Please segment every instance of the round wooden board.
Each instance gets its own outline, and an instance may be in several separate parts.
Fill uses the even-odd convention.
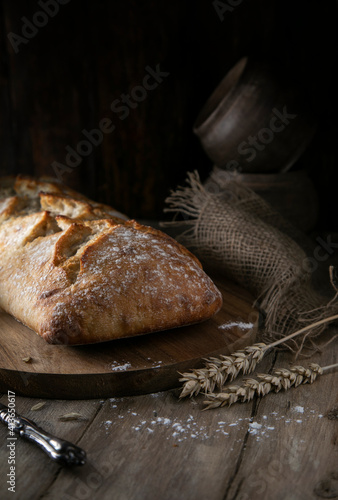
[[[156,392],[180,386],[178,373],[203,365],[203,358],[219,354],[228,354],[239,348],[254,342],[258,323],[258,312],[252,308],[253,297],[233,283],[215,281],[223,295],[224,302],[221,311],[208,321],[173,330],[97,344],[82,346],[65,346],[49,345],[40,337],[5,313],[0,311],[0,391],[12,390],[19,394],[31,397],[67,399],[82,399],[133,395]],[[31,357],[31,362],[27,363],[22,359]]]

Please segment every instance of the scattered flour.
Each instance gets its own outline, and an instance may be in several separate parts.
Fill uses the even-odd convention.
[[[160,432],[163,439],[174,441],[174,443],[179,443],[191,439],[199,441],[203,441],[216,436],[232,437],[239,436],[238,442],[242,441],[244,433],[248,432],[251,438],[257,442],[271,438],[278,429],[278,422],[285,424],[296,423],[300,424],[310,419],[323,418],[322,414],[315,414],[313,410],[308,410],[301,406],[296,406],[291,408],[286,419],[285,414],[274,411],[261,417],[260,421],[255,421],[251,418],[238,418],[235,420],[225,420],[226,414],[226,409],[219,413],[223,418],[210,428],[204,415],[203,418],[198,410],[195,415],[189,414],[187,418],[183,420],[175,416],[159,416],[156,410],[147,412],[148,416],[142,412],[142,414],[138,413],[134,408],[130,408],[124,413],[115,414],[118,410],[119,402],[126,398],[110,398],[110,406],[112,413],[109,420],[103,421],[103,425],[107,434],[113,433],[113,425],[121,425],[124,418],[128,417],[128,422],[131,432],[144,433],[147,435]],[[159,395],[159,393],[154,393],[154,397]],[[298,417],[302,414],[302,418]]]
[[[106,431],[108,431],[113,423],[113,421],[111,420],[106,420],[104,423],[104,424]]]
[[[223,324],[218,327],[220,329],[228,329],[236,327],[242,330],[245,330],[253,328],[254,324],[253,323],[237,322],[230,322]]]
[[[295,406],[293,409],[294,412],[303,413],[304,413],[304,407],[300,406]]]
[[[111,370],[114,371],[125,371],[131,368],[131,364],[128,362],[127,362],[122,365],[117,364],[117,362],[113,362],[111,365]]]
[[[153,368],[157,368],[161,367],[161,366],[163,362],[164,361],[159,360],[161,361],[154,361],[152,358],[148,357],[147,356],[147,361],[151,361],[152,363]]]
[[[262,424],[261,424],[257,422],[250,422],[249,425],[249,430],[250,434],[257,435],[259,429],[260,430],[262,428]]]

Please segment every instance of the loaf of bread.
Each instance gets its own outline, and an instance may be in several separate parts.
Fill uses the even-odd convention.
[[[207,320],[220,309],[222,302],[221,294],[203,270],[200,263],[188,250],[164,233],[125,218],[110,207],[93,202],[74,191],[58,183],[19,176],[15,178],[9,177],[0,179],[0,307],[37,333],[49,343],[70,345],[94,343],[168,329]]]

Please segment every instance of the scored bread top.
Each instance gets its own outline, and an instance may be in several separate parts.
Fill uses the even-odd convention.
[[[24,177],[0,179],[0,307],[34,330],[49,343],[70,345],[99,342],[172,328],[205,320],[217,312],[222,304],[221,294],[210,279],[204,272],[200,263],[188,250],[164,233],[126,218],[111,207],[94,202],[66,187],[55,182],[46,182]]]

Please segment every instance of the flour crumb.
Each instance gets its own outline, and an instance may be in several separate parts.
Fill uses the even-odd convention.
[[[236,327],[242,330],[245,330],[253,328],[253,323],[235,322],[229,322],[219,326],[218,328],[223,330],[230,329]]]
[[[106,420],[104,423],[105,430],[108,431],[109,431],[111,426],[112,426],[113,422],[110,420]]]
[[[111,370],[114,371],[125,371],[131,368],[131,364],[128,362],[127,362],[122,365],[117,364],[117,362],[113,362],[111,365]]]
[[[295,406],[293,409],[294,412],[303,413],[304,413],[304,407],[300,406]]]
[[[262,424],[261,424],[257,422],[253,422],[249,423],[249,432],[254,435],[257,435],[259,430],[262,428]]]

